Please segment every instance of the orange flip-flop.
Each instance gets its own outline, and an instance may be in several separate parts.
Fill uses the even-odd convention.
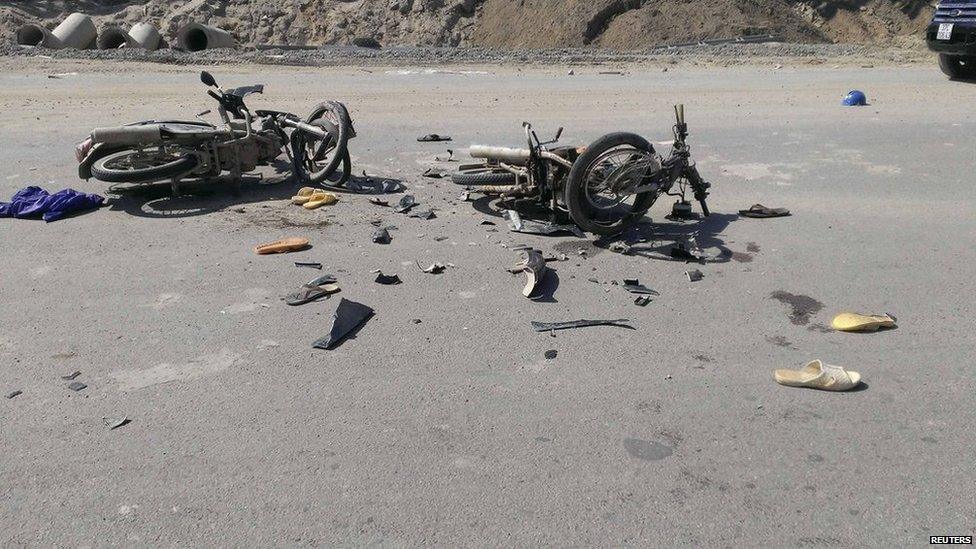
[[[302,238],[287,238],[277,241],[260,245],[255,248],[255,252],[260,255],[274,254],[279,253],[284,253],[301,250],[306,248],[310,245],[308,239]]]

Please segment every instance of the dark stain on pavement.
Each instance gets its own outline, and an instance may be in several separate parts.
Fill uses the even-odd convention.
[[[791,341],[785,338],[787,337],[780,335],[775,336],[766,336],[765,339],[768,342],[778,346],[786,348],[795,349]]]
[[[731,257],[732,260],[739,263],[749,263],[753,261],[753,257],[751,254],[742,252],[732,252]]]
[[[823,309],[824,305],[820,302],[808,296],[800,294],[794,294],[780,290],[770,294],[770,298],[777,300],[791,308],[789,315],[791,323],[795,325],[807,325],[810,321],[810,317]]]
[[[628,454],[633,457],[646,461],[654,461],[663,459],[671,456],[673,452],[672,448],[661,443],[632,438],[628,438],[623,440],[623,445]]]
[[[748,242],[747,245],[747,252],[753,253],[757,253],[761,251],[760,247],[757,243],[753,242]]]

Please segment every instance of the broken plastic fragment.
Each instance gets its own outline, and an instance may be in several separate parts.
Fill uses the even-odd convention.
[[[438,179],[444,178],[447,174],[445,170],[439,168],[433,167],[425,170],[422,176],[424,177]]]
[[[418,218],[426,220],[434,219],[436,216],[432,210],[428,209],[427,210],[413,211],[408,214],[408,217]]]
[[[312,347],[327,350],[332,350],[351,334],[368,321],[374,315],[374,310],[363,304],[347,300],[343,298],[340,302],[333,316],[333,325],[329,335],[314,342]]]
[[[68,385],[68,388],[73,391],[80,391],[88,387],[87,386],[87,385],[81,382],[77,381],[74,381]]]
[[[525,254],[522,269],[528,278],[522,292],[525,297],[532,299],[537,299],[543,296],[539,290],[546,277],[547,271],[546,263],[541,253],[537,250],[528,250]]]
[[[389,232],[386,228],[380,228],[375,231],[372,236],[372,242],[380,244],[388,244],[393,240]]]
[[[375,205],[386,207],[389,207],[389,202],[375,197],[370,197],[366,199],[371,203]]]
[[[381,272],[379,272],[374,282],[385,285],[392,285],[401,284],[401,281],[397,274],[389,275],[385,275]]]
[[[508,222],[511,231],[529,234],[551,235],[562,232],[568,232],[580,238],[584,238],[585,236],[581,229],[574,224],[563,224],[543,223],[523,220],[516,210],[505,210],[502,215]]]
[[[555,359],[557,355],[558,354],[556,350],[552,349],[549,350],[548,350],[544,353],[544,357],[549,360]]]
[[[558,330],[598,326],[613,326],[631,329],[635,328],[626,324],[627,319],[607,320],[594,320],[582,319],[574,321],[551,323],[547,323],[531,321],[531,325],[536,332],[544,332]]]
[[[449,136],[443,136],[435,133],[431,133],[417,138],[417,142],[441,142],[452,141],[452,138]]]
[[[12,399],[24,393],[20,390],[14,390],[6,395],[7,400],[8,399]]]
[[[408,211],[412,208],[417,205],[416,198],[412,195],[407,194],[403,196],[400,200],[398,204],[394,209],[397,213],[403,213]]]
[[[635,279],[624,279],[622,287],[627,291],[634,294],[654,295],[656,296],[661,294],[639,283],[639,280]]]
[[[642,307],[647,305],[652,302],[651,298],[646,295],[641,295],[636,298],[634,302],[637,305]]]
[[[321,270],[323,266],[318,262],[295,262],[295,267],[307,267],[316,269]]]
[[[62,379],[70,381],[73,380],[78,377],[82,373],[79,371],[75,371],[67,375],[61,376]]]
[[[104,424],[110,429],[108,430],[114,430],[127,424],[131,422],[126,415],[121,418],[113,421],[107,421],[107,418],[103,417],[102,419]]]
[[[446,265],[439,263],[434,262],[429,267],[425,268],[420,267],[420,265],[418,262],[418,266],[424,273],[433,274],[440,274],[446,269]]]
[[[625,243],[621,242],[613,242],[609,247],[610,252],[619,253],[623,255],[628,255],[631,251],[631,247]]]
[[[702,280],[704,276],[701,271],[697,269],[693,269],[685,273],[688,278],[690,282],[696,282]]]

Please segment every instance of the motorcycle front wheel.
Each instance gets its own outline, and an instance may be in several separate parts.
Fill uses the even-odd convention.
[[[350,136],[352,124],[346,107],[341,103],[334,101],[328,101],[317,106],[306,120],[307,123],[323,130],[327,134],[323,139],[299,130],[293,132],[291,138],[291,146],[296,169],[301,177],[314,184],[321,184],[331,177],[346,157],[348,140]]]
[[[94,177],[99,180],[112,183],[139,183],[159,181],[170,179],[190,173],[199,164],[196,155],[177,152],[171,152],[157,149],[149,150],[133,150],[129,149],[108,155],[96,161],[91,167],[91,172]]]
[[[653,204],[657,197],[654,192],[629,193],[625,190],[640,185],[652,171],[656,171],[660,166],[652,145],[639,135],[628,133],[614,133],[603,136],[587,148],[574,163],[569,175],[565,192],[565,203],[572,219],[582,230],[599,235],[613,235],[620,232],[643,215]]]

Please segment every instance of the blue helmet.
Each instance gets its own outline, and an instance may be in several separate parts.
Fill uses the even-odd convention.
[[[858,90],[850,90],[842,100],[842,104],[845,106],[863,106],[867,105],[867,100],[866,95],[862,92]]]

